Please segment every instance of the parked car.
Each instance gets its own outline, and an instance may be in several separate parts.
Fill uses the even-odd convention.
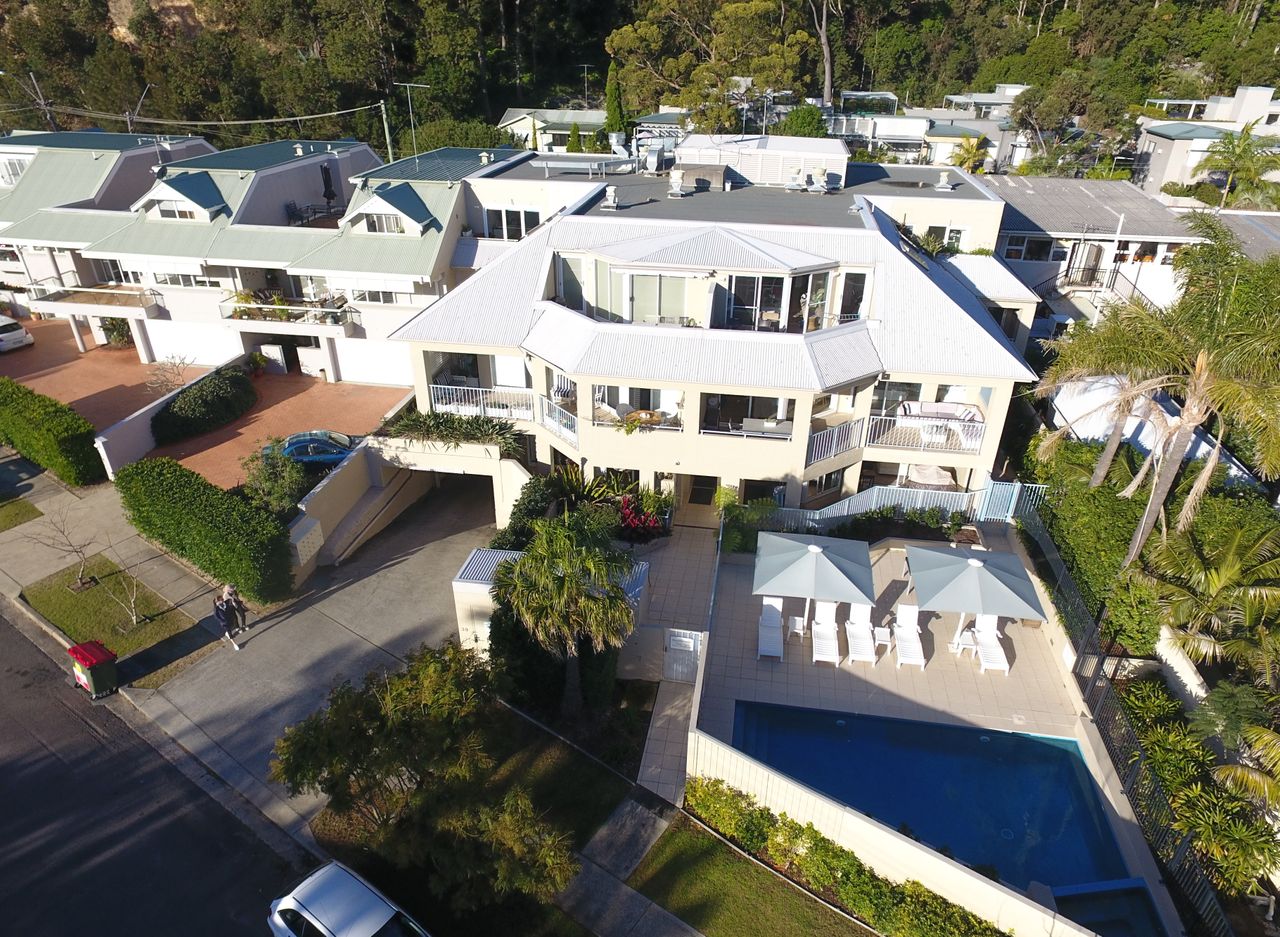
[[[426,930],[358,874],[336,861],[332,861],[311,873],[289,892],[271,903],[268,922],[274,937],[431,937]]]
[[[326,430],[315,430],[291,435],[283,441],[282,451],[288,458],[306,465],[333,467],[340,463],[359,444],[363,437],[353,436]]]
[[[10,317],[0,315],[0,353],[34,344],[34,336],[18,321]]]

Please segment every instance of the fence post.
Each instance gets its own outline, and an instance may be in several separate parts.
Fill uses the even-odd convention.
[[[1011,523],[1017,512],[1017,507],[1020,500],[1022,489],[1022,482],[1019,480],[1015,480],[1012,495],[1010,499],[1005,519],[1006,523]]]

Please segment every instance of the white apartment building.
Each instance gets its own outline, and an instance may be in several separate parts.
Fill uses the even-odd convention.
[[[631,173],[608,176],[609,193],[549,221],[391,335],[409,344],[419,409],[509,417],[528,435],[533,461],[621,472],[651,487],[674,487],[686,506],[719,484],[733,486],[743,498],[773,497],[790,506],[819,506],[875,483],[947,490],[978,490],[987,485],[1014,383],[1035,379],[1014,343],[1030,324],[1036,301],[993,256],[970,256],[953,268],[934,262],[900,238],[892,218],[863,199],[769,185],[687,188],[676,196],[670,180]],[[493,181],[541,177],[537,161],[508,168]],[[419,467],[445,471],[448,453],[430,452]],[[978,293],[983,286],[1017,297],[1010,306]],[[397,464],[413,465],[413,451],[396,450]],[[707,159],[703,141],[687,153]]]

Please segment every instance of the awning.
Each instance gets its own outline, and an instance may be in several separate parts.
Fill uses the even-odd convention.
[[[875,605],[875,593],[869,549],[867,542],[819,536],[762,532],[759,536],[753,584],[753,594]]]
[[[962,548],[931,548],[907,546],[908,567],[919,608],[933,611],[984,614],[1023,619],[1042,620],[1046,618],[1032,582],[1020,558],[1012,553]]]

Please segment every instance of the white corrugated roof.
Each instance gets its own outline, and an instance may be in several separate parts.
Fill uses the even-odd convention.
[[[842,162],[848,159],[849,149],[841,139],[828,137],[824,138],[795,137],[774,135],[690,134],[674,149],[678,161],[688,161],[694,152],[700,150],[714,149],[730,153],[763,150],[770,153],[800,154],[838,158]]]
[[[957,254],[942,257],[942,266],[980,297],[995,301],[1005,300],[1023,302],[1039,302],[1039,297],[1031,290],[998,258],[992,255]]]
[[[796,270],[831,263],[827,257],[790,248],[739,232],[720,227],[705,226],[691,230],[683,229],[653,237],[633,238],[596,249],[600,255],[629,263],[661,265],[667,267],[702,267],[744,270]]]
[[[471,552],[454,578],[453,582],[467,582],[481,584],[492,584],[497,567],[503,562],[518,560],[522,555],[522,551],[501,550],[478,548]],[[647,582],[650,564],[646,561],[635,561],[621,584],[628,597],[633,603],[637,601]]]
[[[505,253],[518,242],[495,238],[461,237],[456,241],[451,261],[451,266],[468,269],[478,269]]]

